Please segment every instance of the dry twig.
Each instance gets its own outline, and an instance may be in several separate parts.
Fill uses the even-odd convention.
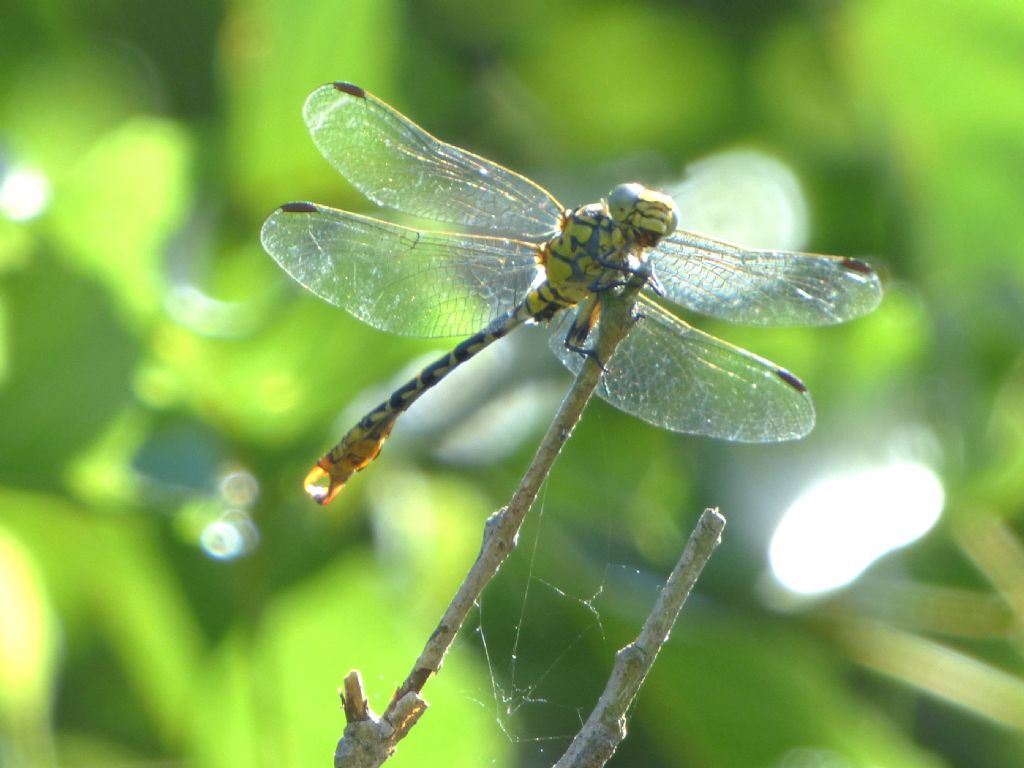
[[[640,633],[634,642],[618,651],[611,675],[597,705],[565,753],[553,768],[598,768],[605,765],[626,735],[626,713],[669,635],[681,609],[699,575],[719,542],[726,519],[715,509],[705,509],[681,556],[665,584]]]

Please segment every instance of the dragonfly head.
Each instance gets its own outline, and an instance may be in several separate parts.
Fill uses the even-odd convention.
[[[671,196],[649,189],[638,183],[628,183],[616,186],[608,195],[608,207],[613,220],[617,223],[642,246],[653,246],[661,239],[673,233],[678,225],[678,212]]]

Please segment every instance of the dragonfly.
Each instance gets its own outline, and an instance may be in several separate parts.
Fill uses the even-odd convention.
[[[600,321],[601,298],[646,269],[646,283],[636,302],[637,321],[603,370],[597,392],[606,402],[659,428],[742,442],[774,442],[800,438],[812,429],[816,415],[806,386],[785,368],[700,330],[663,307],[664,300],[696,313],[731,322],[763,326],[830,325],[862,316],[877,307],[883,294],[877,272],[860,259],[775,250],[751,250],[678,229],[679,214],[671,197],[637,183],[619,184],[601,201],[567,209],[537,183],[490,160],[440,140],[383,101],[354,84],[339,82],[318,87],[304,102],[304,119],[320,153],[359,191],[379,206],[445,226],[451,231],[412,227],[308,202],[285,203],[268,217],[261,231],[262,246],[291,277],[310,292],[383,332],[424,337],[468,336],[369,412],[315,464],[303,482],[307,493],[321,505],[333,500],[352,476],[375,460],[400,415],[457,367],[524,323],[552,325],[550,348],[571,371],[579,372],[592,353],[587,345]]]

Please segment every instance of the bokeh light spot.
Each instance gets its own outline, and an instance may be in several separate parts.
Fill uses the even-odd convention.
[[[788,508],[774,533],[769,550],[770,565],[774,578],[790,592],[809,595],[837,589],[853,581],[880,557],[923,536],[938,520],[944,501],[944,492],[939,478],[930,467],[915,462],[897,462],[887,466],[827,479],[811,487]]]
[[[683,180],[668,190],[680,210],[680,228],[748,247],[799,250],[805,247],[808,237],[809,219],[807,202],[798,178],[788,165],[767,153],[746,149],[737,149],[710,155],[688,166]]]
[[[259,494],[259,483],[253,474],[244,470],[237,470],[226,473],[220,480],[220,491],[225,503],[232,507],[248,508],[252,506]]]
[[[243,556],[254,549],[259,539],[258,529],[246,513],[229,513],[211,522],[203,529],[199,539],[200,547],[210,557],[217,560],[229,561]]]
[[[25,221],[35,218],[45,210],[50,200],[50,186],[48,178],[39,170],[28,168],[12,169],[0,179],[0,212],[9,219],[15,221]]]

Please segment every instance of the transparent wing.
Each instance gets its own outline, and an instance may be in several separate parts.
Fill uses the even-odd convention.
[[[421,231],[311,203],[290,203],[270,214],[261,231],[262,246],[295,280],[316,295],[342,308],[374,327],[392,333],[427,337],[465,335],[478,331],[492,319],[521,302],[537,272],[535,245],[505,238]]]
[[[678,231],[659,244],[652,254],[655,273],[663,285],[668,299],[688,309],[728,321],[753,325],[825,325],[843,322],[870,312],[879,304],[883,292],[877,274],[865,263],[855,259],[794,252],[749,250],[682,231]]]
[[[800,438],[812,429],[815,417],[811,399],[802,384],[791,374],[767,360],[711,336],[691,326],[642,296],[637,306],[643,315],[619,346],[599,384],[598,395],[616,407],[661,428],[743,442],[771,442]],[[564,341],[573,313],[566,312],[559,320],[550,340],[550,347],[569,369],[577,373],[584,363],[582,355],[565,348]]]
[[[376,97],[349,83],[333,83],[318,88],[307,99],[303,113],[313,139],[323,156],[362,193],[379,205],[429,219],[526,237],[536,237],[554,232],[563,208],[548,192],[530,180],[495,163],[437,139]]]

